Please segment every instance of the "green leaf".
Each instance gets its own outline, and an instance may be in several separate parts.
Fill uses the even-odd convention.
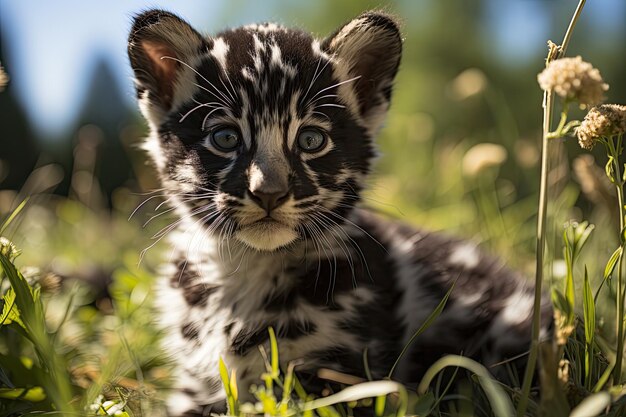
[[[21,327],[25,327],[20,318],[19,312],[15,304],[15,299],[16,295],[13,289],[10,287],[2,298],[3,304],[2,314],[0,314],[0,326],[9,324],[12,322],[18,323]]]
[[[621,246],[614,251],[606,265],[603,276],[605,280],[606,279],[609,278],[612,274],[623,251],[623,247]]]
[[[622,255],[623,250],[623,246],[619,246],[613,253],[607,263],[605,267],[603,278],[596,292],[594,297],[594,301],[596,302],[600,292],[607,280],[609,280],[612,275],[619,260]]]
[[[586,243],[595,227],[593,224],[590,224],[586,221],[582,221],[576,228],[576,237],[573,258],[574,262],[578,256]]]
[[[613,162],[614,158],[610,155],[608,155],[608,159],[606,164],[605,167],[605,173],[612,183],[615,183],[614,172]]]
[[[569,316],[571,312],[568,302],[562,292],[555,288],[552,288],[552,302],[555,307],[562,312],[565,316]]]
[[[0,388],[0,398],[8,399],[13,400],[23,400],[27,401],[38,402],[42,401],[46,399],[46,395],[42,387],[34,387],[30,388]]]

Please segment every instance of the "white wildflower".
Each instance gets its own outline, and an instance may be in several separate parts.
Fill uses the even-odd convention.
[[[590,63],[584,61],[578,56],[573,58],[563,58],[552,61],[548,65],[538,76],[538,81],[542,89],[546,91],[553,90],[556,94],[565,99],[574,100],[580,103],[581,107],[593,106],[601,103],[604,99],[604,92],[608,90],[609,86],[603,80],[598,69],[594,68]]]

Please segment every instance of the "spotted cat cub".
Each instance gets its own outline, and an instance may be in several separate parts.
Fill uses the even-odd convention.
[[[164,344],[177,363],[176,388],[169,401],[171,416],[206,415],[225,410],[225,400],[218,371],[220,358],[237,373],[239,390],[244,400],[250,384],[257,382],[265,367],[258,345],[268,346],[268,326],[276,330],[283,365],[297,360],[300,379],[309,391],[319,394],[325,383],[317,378],[319,368],[327,368],[364,378],[363,354],[366,350],[372,377],[384,378],[410,338],[455,282],[446,310],[410,348],[392,377],[406,383],[417,382],[430,364],[446,353],[464,354],[489,366],[524,353],[529,345],[533,290],[519,275],[479,251],[472,243],[422,231],[379,217],[357,205],[375,154],[374,141],[389,108],[394,78],[400,64],[402,40],[397,21],[385,13],[365,12],[323,40],[304,32],[272,24],[249,25],[210,36],[202,35],[179,17],[157,9],[137,16],[129,38],[128,51],[135,75],[138,102],[152,133],[144,143],[179,219],[170,227],[175,257],[160,282],[157,300],[162,312],[160,318],[168,331]],[[548,323],[551,312],[547,301],[543,307],[544,323]],[[493,366],[493,374],[503,374],[503,366]]]

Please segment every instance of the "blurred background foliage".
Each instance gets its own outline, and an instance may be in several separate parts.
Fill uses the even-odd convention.
[[[559,42],[577,2],[573,0],[508,0],[298,1],[124,2],[119,0],[98,4],[67,0],[55,2],[0,0],[0,60],[11,80],[0,97],[0,219],[12,211],[24,198],[31,196],[27,207],[6,233],[23,251],[17,265],[38,267],[44,273],[64,278],[64,294],[71,290],[73,278],[93,284],[74,299],[76,320],[89,320],[94,309],[107,324],[100,328],[118,332],[127,325],[135,356],[150,359],[153,333],[141,336],[150,319],[144,303],[149,303],[150,283],[160,260],[167,259],[167,245],[157,244],[138,267],[141,250],[154,244],[153,234],[173,220],[166,213],[143,227],[150,217],[162,212],[155,175],[138,146],[147,129],[135,106],[130,69],[125,57],[125,41],[133,13],[155,5],[179,13],[202,31],[213,33],[232,25],[268,20],[299,26],[322,36],[367,9],[383,9],[403,19],[404,56],[389,117],[379,139],[381,154],[364,200],[367,205],[405,222],[474,239],[518,268],[533,272],[542,96],[535,75],[543,68],[547,38]],[[560,279],[564,274],[561,237],[564,221],[588,219],[598,227],[580,264],[588,264],[592,280],[601,280],[601,268],[616,247],[614,200],[601,168],[581,152],[573,138],[551,144],[549,278]],[[570,44],[569,55],[581,55],[599,69],[609,86],[609,102],[626,103],[626,62],[622,57],[626,42],[626,3],[621,0],[594,0],[587,5]],[[134,379],[146,363],[127,369]],[[122,350],[124,337],[114,343]]]
[[[542,69],[546,39],[561,37],[575,2],[528,0],[428,0],[387,2],[326,0],[313,2],[227,2],[159,4],[163,7],[178,12],[207,33],[250,21],[273,20],[302,27],[322,36],[366,9],[382,8],[403,18],[404,56],[390,115],[379,142],[382,153],[365,202],[405,221],[478,239],[522,268],[533,258],[541,93],[536,84],[536,74]],[[0,213],[7,213],[26,195],[38,194],[17,232],[17,244],[31,248],[22,258],[23,262],[52,266],[69,275],[111,274],[125,250],[135,251],[150,244],[149,234],[125,219],[146,193],[159,187],[138,146],[146,130],[133,102],[131,73],[125,61],[125,38],[132,14],[148,5],[117,2],[98,7],[66,1],[36,8],[30,2],[4,1],[0,4],[1,61],[12,79],[0,99],[1,144],[0,151]],[[626,95],[625,63],[615,57],[624,46],[626,7],[618,0],[600,0],[589,3],[570,46],[570,55],[581,54],[599,68],[611,88],[609,95],[617,102]],[[571,183],[569,165],[580,152],[572,141],[553,147],[553,202],[567,207],[561,220],[593,217],[599,195],[582,195],[576,181]],[[497,146],[467,151],[480,143],[493,143]],[[590,174],[589,166],[579,163],[580,176]],[[147,209],[135,216],[138,222],[145,222]],[[54,57],[42,62],[40,55]],[[111,26],[120,30],[111,35]],[[52,23],[42,28],[40,22]]]

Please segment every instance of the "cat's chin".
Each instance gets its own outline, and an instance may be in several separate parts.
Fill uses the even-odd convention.
[[[272,251],[290,244],[298,238],[297,232],[286,226],[277,222],[257,222],[246,226],[235,232],[235,238],[247,245],[259,251]]]

